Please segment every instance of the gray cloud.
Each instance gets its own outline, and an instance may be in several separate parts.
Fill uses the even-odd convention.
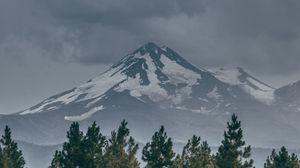
[[[299,45],[300,25],[300,2],[289,0],[285,1],[275,0],[265,0],[261,1],[257,0],[251,1],[244,1],[230,0],[222,3],[214,4],[215,12],[218,13],[219,18],[215,20],[219,21],[219,27],[218,34],[225,39],[230,39],[229,43],[224,45],[231,49],[231,51],[234,58],[240,63],[244,64],[250,68],[269,73],[284,73],[292,71],[299,71],[300,69],[296,62],[300,60],[299,54],[300,52],[298,45]]]
[[[189,60],[198,65],[206,67],[223,67],[242,66],[271,85],[278,87],[293,81],[300,79],[300,46],[300,1],[294,0],[189,0],[23,0],[0,0],[0,7],[0,113],[14,112],[26,108],[51,95],[77,85],[104,70],[107,66],[118,60],[123,56],[146,42],[151,41],[171,47]]]
[[[193,0],[192,3],[186,4],[181,1],[166,0],[161,2],[160,0],[150,1],[133,0],[135,1],[115,0],[108,1],[103,0],[95,1],[89,0],[85,1],[75,0],[67,0],[61,1],[55,0],[51,1],[41,0],[43,1],[33,0],[25,1],[15,0],[5,0],[0,2],[1,14],[0,19],[4,26],[0,28],[0,36],[2,40],[0,46],[2,55],[22,55],[24,46],[34,46],[31,48],[27,48],[29,53],[33,50],[43,51],[43,55],[49,56],[58,61],[69,62],[91,63],[110,62],[117,59],[120,55],[128,51],[128,48],[132,48],[137,46],[144,42],[147,36],[142,21],[153,18],[169,18],[179,14],[184,13],[190,16],[202,11],[197,9],[203,8],[201,1]],[[7,48],[15,48],[16,50],[12,52]],[[21,50],[21,53],[15,53]]]
[[[0,5],[0,51],[1,57],[14,57],[20,60],[26,54],[28,58],[33,54],[38,54],[45,57],[49,57],[58,62],[74,62],[86,64],[112,63],[131,50],[148,41],[152,41],[172,47],[188,59],[202,66],[243,66],[257,73],[276,74],[284,74],[300,71],[298,64],[300,60],[299,52],[300,32],[300,1],[290,0],[253,0],[249,1],[231,0],[226,1],[218,0],[192,0],[188,1],[176,0],[155,0],[151,1],[145,0],[84,0],[53,0],[49,1],[43,0],[30,0],[26,1],[16,0],[1,0]]]

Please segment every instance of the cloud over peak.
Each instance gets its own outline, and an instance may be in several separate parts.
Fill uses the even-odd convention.
[[[181,53],[189,59],[204,66],[244,66],[255,71],[260,71],[271,74],[278,73],[282,74],[300,71],[300,67],[296,63],[300,61],[299,53],[300,17],[300,2],[291,0],[254,0],[248,1],[230,0],[226,1],[218,0],[193,0],[189,1],[173,0],[162,1],[158,0],[149,1],[145,0],[101,0],[97,1],[91,0],[82,1],[78,0],[66,0],[62,1],[56,0],[49,1],[43,0],[30,0],[26,1],[16,0],[2,0],[0,4],[0,19],[1,23],[0,32],[0,58],[12,57],[17,58],[37,54],[43,57],[48,57],[58,62],[76,62],[82,64],[112,63],[134,48],[147,41],[153,41],[170,46]]]

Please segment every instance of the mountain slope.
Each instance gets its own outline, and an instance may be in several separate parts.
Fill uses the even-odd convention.
[[[92,107],[95,103],[103,101],[110,92],[120,92],[129,91],[129,95],[143,102],[146,101],[159,102],[164,101],[173,104],[180,103],[182,100],[190,95],[192,85],[196,84],[201,78],[201,73],[205,73],[188,63],[174,52],[167,48],[163,49],[158,47],[153,43],[149,43],[132,53],[123,58],[121,61],[114,65],[107,71],[99,76],[80,86],[64,93],[51,97],[40,104],[34,107],[20,113],[21,115],[34,113],[43,111],[50,111],[55,110],[61,106],[76,103],[87,101],[86,108]],[[168,92],[174,92],[171,94]]]
[[[111,130],[117,126],[121,120],[125,119],[129,122],[132,134],[139,142],[145,142],[160,125],[164,125],[175,142],[184,142],[194,134],[200,135],[214,145],[218,145],[222,137],[223,131],[226,127],[226,122],[232,113],[237,113],[245,126],[246,138],[254,146],[272,147],[287,144],[293,147],[300,145],[298,141],[300,131],[299,126],[295,119],[299,117],[298,113],[291,114],[277,102],[277,95],[273,88],[255,78],[240,68],[232,69],[206,70],[190,63],[173,50],[167,47],[160,47],[153,43],[148,43],[131,53],[127,55],[100,75],[77,87],[50,97],[33,107],[11,115],[1,115],[0,120],[0,127],[7,125],[11,127],[17,139],[36,144],[45,144],[50,145],[62,143],[65,139],[65,134],[71,122],[78,120],[84,130],[91,122],[97,121],[100,125],[104,134],[109,135]],[[288,140],[282,137],[290,137]]]
[[[277,95],[281,102],[282,103],[284,103],[289,106],[293,107],[300,108],[300,81],[298,81],[293,83],[292,83],[282,87],[276,90],[275,94]]]
[[[80,113],[68,113],[65,119],[73,121],[83,120],[93,115],[93,114],[106,108],[114,109],[121,103],[111,99],[117,94],[127,95],[134,101],[139,101],[140,104],[146,104],[163,108],[184,110],[199,113],[210,113],[224,111],[235,111],[241,101],[250,102],[255,100],[250,100],[251,94],[257,94],[250,92],[255,85],[252,84],[255,78],[246,78],[252,82],[247,81],[250,87],[235,87],[238,85],[233,85],[220,77],[220,70],[213,73],[201,68],[196,67],[185,60],[174,51],[167,47],[160,48],[153,43],[148,43],[125,57],[122,60],[115,64],[108,70],[97,77],[80,86],[63,93],[50,97],[39,104],[20,113],[20,115],[33,114],[41,112],[47,112],[56,111],[67,106],[80,106],[85,109]],[[256,97],[263,96],[259,92]]]
[[[231,85],[237,86],[241,88],[241,89],[250,94],[253,98],[266,104],[271,104],[275,102],[276,101],[275,94],[274,95],[275,90],[274,88],[260,81],[247,73],[246,71],[239,67],[231,69],[229,69],[219,68],[221,69],[210,69],[210,70],[214,75],[217,78],[222,81]]]

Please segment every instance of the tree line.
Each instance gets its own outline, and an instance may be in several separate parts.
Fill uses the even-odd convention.
[[[254,162],[251,158],[251,146],[247,146],[243,138],[243,131],[241,127],[241,123],[235,114],[231,116],[231,121],[227,122],[227,129],[224,133],[222,142],[215,155],[212,153],[211,148],[206,141],[202,141],[200,136],[193,135],[187,142],[180,154],[176,154],[173,149],[173,144],[172,140],[168,135],[163,125],[159,130],[154,133],[150,141],[142,149],[142,159],[144,166],[138,161],[137,154],[139,146],[132,136],[130,136],[130,131],[125,120],[122,121],[119,127],[116,131],[112,131],[109,137],[105,136],[101,133],[100,128],[95,122],[88,128],[85,134],[80,130],[79,122],[73,122],[67,132],[67,140],[63,145],[61,150],[55,152],[51,164],[48,168],[138,168],[142,167],[149,168],[254,168]],[[7,125],[1,140],[0,151],[0,168],[23,168],[25,165],[25,161],[22,155],[22,151],[18,149],[17,143],[11,139],[11,132]],[[286,148],[282,147],[277,153],[274,149],[267,158],[263,168],[300,168],[300,163],[295,153],[289,154]]]

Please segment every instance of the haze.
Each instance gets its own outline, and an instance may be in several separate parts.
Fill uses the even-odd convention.
[[[300,1],[290,0],[254,0],[248,1],[230,0],[226,1],[218,0],[192,0],[188,2],[177,0],[152,1],[142,0],[63,0],[47,0],[0,0],[0,113],[12,113],[34,105],[43,99],[55,93],[69,89],[101,73],[109,66],[132,50],[149,41],[168,46],[179,52],[183,57],[199,66],[208,68],[215,67],[233,67],[240,66],[248,70],[263,81],[275,87],[281,86],[294,81],[300,80],[299,52],[300,34]]]

